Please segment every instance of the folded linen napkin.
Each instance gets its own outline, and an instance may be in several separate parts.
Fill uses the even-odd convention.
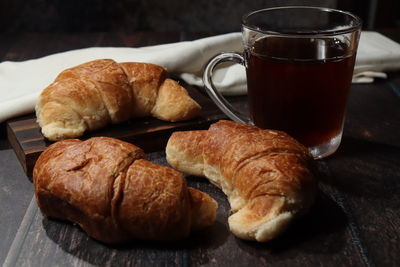
[[[166,67],[168,71],[177,75],[186,73],[185,78],[190,84],[192,80],[198,82],[201,76],[204,65],[214,55],[224,50],[229,51],[242,51],[241,37],[241,33],[232,33],[191,41],[138,48],[118,47],[95,47],[75,50],[59,53],[36,59],[29,60],[21,62],[11,62],[9,61],[0,63],[0,122],[12,117],[28,113],[34,111],[36,100],[41,91],[49,85],[62,70],[91,60],[105,58],[111,58],[118,62],[148,62]],[[240,85],[240,82],[233,81],[233,85]]]
[[[392,71],[400,69],[400,44],[399,44],[377,32],[369,31],[363,31],[360,38],[356,61],[353,78],[353,82],[358,82],[362,83],[367,82],[373,82],[374,78],[385,78],[387,77],[384,71]]]
[[[51,83],[62,70],[91,60],[103,58],[111,58],[118,62],[130,61],[154,63],[166,67],[169,72],[179,76],[188,83],[199,86],[204,86],[201,79],[204,66],[213,55],[225,51],[242,51],[241,33],[232,33],[190,41],[139,48],[115,47],[97,47],[81,49],[59,53],[36,59],[19,62],[12,62],[8,61],[0,63],[0,122],[12,117],[33,112],[36,100],[41,91]],[[400,45],[376,32],[362,32],[355,70],[355,81],[371,82],[371,78],[383,76],[382,71],[400,69]],[[246,80],[244,68],[237,64],[221,67],[215,72],[214,77],[215,84],[223,94],[237,95],[246,93]]]

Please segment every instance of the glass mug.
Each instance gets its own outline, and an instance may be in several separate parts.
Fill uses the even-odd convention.
[[[232,120],[256,125],[262,128],[280,130],[284,131],[308,147],[314,158],[323,158],[335,152],[339,146],[342,134],[347,100],[351,84],[358,42],[361,30],[361,20],[356,16],[347,12],[327,8],[294,6],[270,8],[252,12],[244,16],[242,20],[242,36],[244,47],[244,53],[221,53],[210,60],[205,69],[203,79],[207,93],[223,112]],[[227,61],[232,61],[244,65],[246,69],[250,118],[238,113],[215,88],[212,81],[212,74],[214,69],[218,64]]]

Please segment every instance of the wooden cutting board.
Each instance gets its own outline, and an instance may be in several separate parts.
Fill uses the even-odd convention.
[[[109,125],[102,129],[84,135],[80,139],[84,140],[91,137],[98,136],[104,136],[116,138],[132,143],[142,148],[147,153],[164,149],[171,133],[175,131],[197,129],[207,129],[209,125],[221,119],[225,119],[226,117],[209,98],[201,93],[194,87],[185,85],[189,93],[202,107],[200,114],[197,118],[189,121],[171,123],[163,121],[150,117],[136,119],[116,125]],[[53,142],[47,140],[42,134],[39,126],[36,122],[35,114],[31,114],[7,121],[7,133],[8,139],[14,150],[27,176],[31,178],[34,165],[41,152]]]

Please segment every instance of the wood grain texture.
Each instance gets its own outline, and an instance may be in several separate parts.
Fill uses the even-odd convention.
[[[175,122],[165,122],[152,117],[140,118],[133,119],[124,123],[112,125],[108,125],[104,128],[86,134],[79,139],[84,140],[94,136],[102,136],[111,137],[133,143],[148,152],[163,150],[171,133],[178,130],[201,129],[207,129],[210,124],[220,119],[226,118],[209,98],[205,96],[192,86],[184,85],[187,89],[189,93],[202,107],[199,116],[189,121]],[[34,165],[41,152],[45,150],[52,142],[46,139],[42,134],[34,113],[26,116],[18,117],[7,122],[7,137],[15,152],[26,174],[31,178]]]
[[[0,247],[0,266],[7,255],[9,248],[13,241],[19,226],[25,214],[26,209],[33,195],[33,188],[31,182],[26,177],[14,152],[10,149],[0,148],[0,216],[1,220],[0,227],[0,234],[1,238]]]
[[[337,189],[337,194],[340,198],[347,215],[353,221],[349,225],[354,237],[353,242],[357,244],[365,265],[370,266],[393,266],[394,261],[399,263],[400,257],[400,180],[400,98],[392,88],[391,82],[378,81],[374,84],[353,86],[348,109],[348,115],[345,126],[345,133],[339,150],[334,157],[326,160],[332,175],[331,179],[326,181]]]
[[[44,266],[50,264],[56,266],[207,266],[362,266],[362,259],[358,254],[356,245],[348,241],[351,237],[351,231],[347,228],[348,220],[344,211],[330,195],[335,189],[328,185],[323,185],[318,196],[317,204],[310,213],[291,226],[286,233],[276,240],[263,244],[241,240],[234,237],[229,231],[227,220],[230,210],[226,197],[222,192],[203,178],[192,176],[186,176],[187,184],[208,193],[218,201],[217,221],[212,227],[193,234],[188,239],[173,243],[167,243],[136,241],[126,245],[117,247],[104,245],[90,238],[78,227],[66,222],[48,219],[42,216],[34,200],[29,207],[12,247],[6,259],[5,266]],[[149,153],[149,160],[163,165],[167,165],[164,152]],[[329,175],[324,168],[320,167],[322,175]]]
[[[132,35],[128,35],[121,33],[106,32],[102,33],[68,34],[52,33],[36,34],[34,33],[14,34],[1,35],[5,41],[0,44],[0,53],[2,53],[2,60],[8,60],[17,61],[40,57],[63,51],[95,46],[110,46],[137,47],[195,39],[208,36],[208,33],[192,34],[186,34],[177,32],[153,34],[148,32],[143,32]],[[153,151],[160,147],[156,142],[164,142],[173,129],[185,129],[190,126],[197,128],[205,127],[213,121],[225,117],[217,110],[218,114],[214,114],[217,109],[213,103],[192,87],[188,87],[189,92],[203,107],[200,117],[196,121],[184,122],[177,124],[163,123],[155,119],[151,119],[145,118],[113,126],[97,131],[85,137],[105,135],[103,136],[113,136],[128,141],[133,141],[141,144],[146,148]],[[36,123],[34,114],[7,121],[7,137],[18,157],[26,174],[30,177],[33,166],[40,153],[51,143],[43,139],[43,138]],[[132,130],[136,131],[135,138],[132,138]]]
[[[192,176],[186,176],[188,184],[208,193],[218,201],[219,205],[216,224],[206,231],[200,232],[181,242],[172,244],[144,242],[134,242],[122,247],[106,246],[89,238],[77,227],[69,223],[43,218],[34,201],[29,205],[33,190],[29,190],[29,184],[10,149],[0,147],[1,218],[0,231],[1,238],[0,265],[6,257],[11,266],[194,266],[386,266],[400,266],[400,214],[399,209],[400,197],[400,73],[395,73],[386,81],[378,81],[372,84],[353,85],[350,96],[343,140],[338,152],[328,159],[318,161],[321,182],[316,204],[309,214],[295,223],[280,237],[269,243],[261,244],[239,240],[232,236],[227,228],[226,219],[231,213],[224,194],[204,179]],[[193,39],[205,36],[182,33],[165,34],[141,33],[129,35],[117,33],[99,33],[95,34],[25,34],[17,36],[6,35],[5,42],[0,42],[0,49],[3,59],[23,60],[65,50],[97,45],[138,46]],[[166,164],[164,152],[160,151],[148,155],[151,162]],[[245,100],[234,97],[235,105],[242,110],[246,109]]]

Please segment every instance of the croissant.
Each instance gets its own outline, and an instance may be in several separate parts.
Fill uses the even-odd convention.
[[[209,130],[178,132],[173,133],[169,140],[166,148],[167,160],[171,166],[178,170],[189,174],[206,177],[226,194],[233,213],[228,220],[230,229],[233,234],[242,239],[264,242],[274,238],[286,229],[290,222],[296,217],[306,212],[312,204],[316,193],[317,184],[315,173],[312,166],[313,160],[306,148],[283,132],[268,130],[263,130],[257,127],[229,121],[220,121],[211,125]]]
[[[119,64],[110,59],[102,59],[88,62],[63,71],[57,77],[54,82],[41,92],[35,108],[38,122],[45,137],[54,141],[70,138],[75,138],[83,135],[85,131],[91,131],[101,128],[110,123],[116,124],[137,117],[153,116],[161,120],[173,122],[177,121],[188,120],[198,115],[201,106],[191,98],[186,90],[175,81],[167,78],[165,69],[154,64],[128,62]]]
[[[90,236],[105,243],[115,244],[129,241],[133,239],[162,240],[174,240],[184,238],[191,232],[212,225],[215,220],[217,203],[208,195],[200,191],[186,186],[182,174],[170,168],[152,163],[144,159],[145,155],[141,149],[131,144],[116,139],[104,137],[95,137],[84,141],[70,139],[57,142],[48,147],[40,156],[34,168],[33,177],[36,200],[43,214],[49,217],[70,221],[79,225]]]

